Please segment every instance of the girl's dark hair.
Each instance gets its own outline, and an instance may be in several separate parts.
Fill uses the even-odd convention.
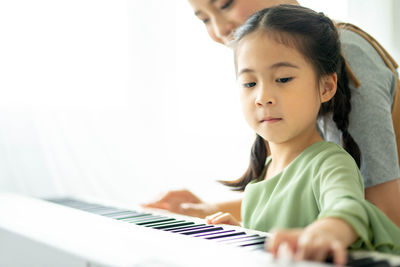
[[[361,154],[357,144],[348,131],[349,121],[349,114],[351,110],[351,94],[345,61],[341,53],[341,47],[338,32],[333,22],[322,13],[318,13],[310,9],[294,5],[281,5],[275,7],[264,9],[251,16],[246,23],[237,29],[235,33],[235,37],[232,43],[234,50],[240,41],[249,34],[258,30],[263,31],[278,42],[288,46],[296,48],[313,66],[317,76],[318,83],[322,77],[329,74],[337,73],[338,78],[337,91],[334,97],[330,101],[322,103],[318,116],[331,115],[337,127],[342,133],[341,143],[343,147],[355,160],[360,168]],[[266,145],[262,137],[257,135],[251,150],[250,164],[246,172],[238,179],[234,181],[219,181],[222,183],[233,188],[236,191],[242,191],[250,181],[258,179],[262,179],[261,174],[263,173],[265,162],[268,152]]]

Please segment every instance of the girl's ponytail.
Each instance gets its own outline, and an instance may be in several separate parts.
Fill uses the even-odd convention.
[[[357,144],[353,138],[348,131],[349,121],[349,116],[351,109],[351,91],[349,87],[349,82],[346,67],[345,60],[341,54],[339,62],[339,68],[341,68],[337,71],[338,79],[338,84],[337,91],[332,101],[333,103],[332,117],[338,129],[342,132],[342,136],[341,141],[343,147],[355,160],[359,168],[361,164],[361,153],[359,148]]]
[[[268,152],[265,142],[261,136],[257,135],[255,141],[252,146],[251,150],[250,163],[248,168],[246,172],[238,179],[234,181],[218,181],[225,185],[232,187],[234,191],[243,191],[247,184],[256,178],[260,177],[263,171]]]

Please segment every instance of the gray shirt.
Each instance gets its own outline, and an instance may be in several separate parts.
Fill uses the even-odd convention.
[[[357,34],[348,30],[339,30],[342,46],[342,50],[345,58],[356,76],[362,85],[356,89],[350,81],[350,86],[352,97],[351,102],[352,108],[349,119],[349,132],[353,137],[359,146],[361,151],[361,172],[366,187],[377,185],[400,177],[396,142],[391,115],[392,106],[395,92],[396,80],[394,75],[384,62],[376,51],[367,41]],[[334,142],[340,145],[340,132],[330,117],[326,117],[318,120],[318,126],[325,140]]]

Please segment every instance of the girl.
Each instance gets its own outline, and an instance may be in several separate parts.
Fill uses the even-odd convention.
[[[239,190],[245,190],[242,208],[243,227],[269,232],[275,228],[292,230],[277,230],[268,243],[268,248],[275,256],[281,244],[287,244],[297,259],[322,261],[332,254],[336,264],[346,264],[346,248],[377,250],[400,254],[400,229],[375,206],[365,200],[363,182],[359,169],[361,158],[359,147],[348,131],[351,94],[337,30],[331,20],[322,14],[299,6],[284,5],[259,11],[237,30],[233,44],[237,77],[241,92],[241,101],[245,119],[258,135],[252,149],[250,166],[247,171],[239,180],[224,183]],[[317,118],[331,115],[341,133],[342,147],[323,140],[318,131]],[[208,223],[240,225],[230,213],[219,212],[206,218]]]
[[[400,195],[398,158],[396,148],[396,143],[391,116],[395,86],[395,75],[387,67],[373,47],[361,36],[347,30],[340,30],[340,39],[344,55],[360,83],[360,87],[350,84],[350,88],[353,93],[352,102],[353,106],[350,118],[349,131],[357,142],[362,153],[361,173],[363,177],[365,186],[365,197],[377,206],[386,214],[400,227],[400,205],[392,205],[399,202]],[[212,39],[217,42],[227,44],[232,38],[232,32],[246,20],[250,15],[259,10],[280,4],[291,4],[298,5],[298,1],[292,0],[188,0],[192,7],[195,14],[204,24],[205,28]],[[200,199],[188,190],[169,191],[155,201],[144,206],[167,209],[173,212],[182,213],[192,216],[203,217],[219,211],[230,212],[240,221],[240,213],[241,199],[218,203],[208,203]],[[340,132],[331,118],[323,117],[321,132],[325,140],[340,143]]]

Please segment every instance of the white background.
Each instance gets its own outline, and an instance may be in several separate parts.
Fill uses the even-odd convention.
[[[61,195],[88,196],[134,204],[147,201],[162,191],[175,188],[189,188],[207,200],[220,200],[239,196],[216,183],[216,179],[233,179],[241,175],[247,167],[253,134],[242,117],[235,81],[231,50],[212,42],[207,35],[201,22],[195,18],[187,2],[183,0],[171,1],[159,0],[131,1],[103,0],[33,0],[0,1],[0,192],[13,192],[42,197]],[[400,60],[400,19],[400,0],[350,0],[330,1],[310,0],[300,2],[335,19],[354,23],[368,31],[380,41],[396,59]]]

